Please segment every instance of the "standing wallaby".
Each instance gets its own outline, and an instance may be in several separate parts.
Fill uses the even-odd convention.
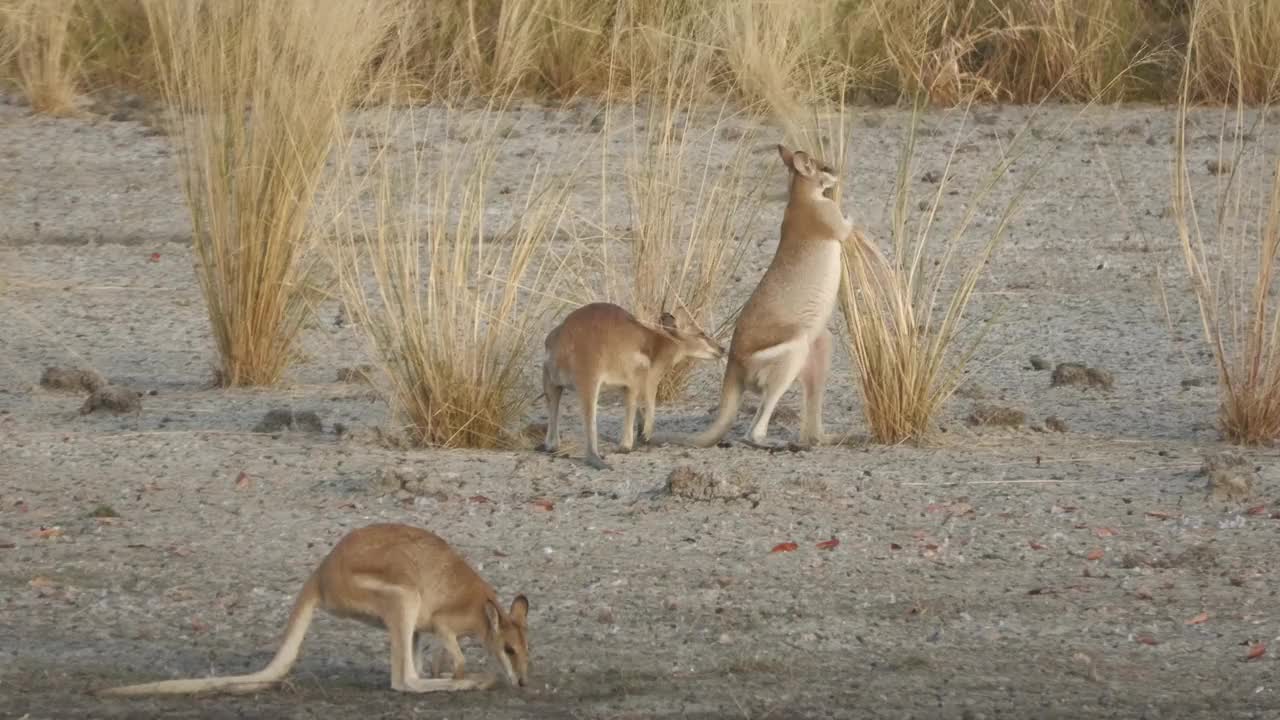
[[[747,437],[750,444],[764,446],[770,419],[780,398],[799,376],[803,391],[803,415],[800,441],[803,446],[817,444],[823,441],[822,407],[831,354],[831,333],[826,329],[838,296],[842,272],[842,243],[853,230],[836,203],[824,193],[839,182],[832,169],[805,153],[777,145],[783,162],[791,172],[789,196],[781,227],[781,236],[774,258],[739,315],[730,346],[717,419],[709,429],[695,436],[664,437],[657,440],[706,447],[716,444],[730,431],[746,390],[763,396]]]
[[[702,331],[683,307],[662,315],[659,328],[646,326],[621,307],[607,303],[592,303],[574,310],[547,337],[543,377],[548,413],[546,438],[539,450],[554,452],[559,444],[559,408],[562,391],[568,386],[578,389],[587,443],[585,462],[596,469],[609,469],[599,454],[596,424],[596,413],[599,390],[605,385],[626,387],[625,416],[620,451],[627,452],[633,448],[637,395],[644,394],[645,409],[642,439],[646,442],[652,437],[658,382],[671,367],[685,358],[718,359],[724,355],[723,347]]]
[[[354,530],[339,541],[305,583],[294,603],[279,650],[265,669],[251,674],[161,681],[101,690],[98,694],[128,696],[213,692],[248,693],[266,689],[284,678],[296,660],[316,606],[340,617],[356,619],[388,630],[390,636],[392,689],[399,691],[426,692],[490,688],[497,680],[493,675],[465,677],[465,659],[457,640],[461,637],[478,637],[503,669],[512,685],[525,686],[528,670],[527,619],[528,601],[522,594],[516,597],[509,612],[502,608],[492,587],[443,539],[425,530],[400,524],[377,524]],[[418,643],[427,632],[442,642],[432,666],[433,679],[420,678],[416,665]],[[452,678],[440,677],[446,653],[452,660]]]

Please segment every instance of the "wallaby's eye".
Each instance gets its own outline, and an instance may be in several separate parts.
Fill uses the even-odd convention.
[[[509,644],[507,644],[504,649],[505,653],[509,656],[515,656],[515,649]]]

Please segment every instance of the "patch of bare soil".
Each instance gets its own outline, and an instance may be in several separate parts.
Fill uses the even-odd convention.
[[[1217,388],[1182,380],[1212,375],[1166,213],[1171,112],[1143,109],[1096,110],[1044,151],[1048,163],[980,286],[971,321],[988,333],[967,380],[982,391],[950,403],[931,443],[894,448],[846,442],[805,452],[766,453],[737,443],[749,419],[741,416],[730,447],[703,450],[651,447],[610,455],[613,472],[591,471],[576,455],[396,449],[373,439],[391,420],[369,386],[337,371],[371,362],[355,328],[332,322],[338,307],[325,305],[306,337],[303,359],[279,389],[225,390],[210,386],[212,344],[186,244],[187,228],[167,140],[134,121],[48,120],[0,103],[0,185],[6,199],[0,228],[0,488],[0,715],[17,718],[613,718],[1280,718],[1280,599],[1275,592],[1280,513],[1276,450],[1256,448],[1201,473],[1205,456],[1224,450],[1213,427]],[[519,591],[531,598],[532,687],[419,697],[391,692],[384,631],[320,615],[287,685],[246,697],[100,700],[89,691],[114,684],[259,669],[272,657],[294,595],[317,561],[349,529],[381,520],[421,524],[451,541],[509,601]],[[887,238],[897,144],[906,114],[859,110],[852,129],[847,208],[872,238]],[[566,172],[591,125],[573,114],[531,107],[512,112],[512,145],[503,151],[504,182],[520,183],[538,162]],[[1024,110],[1004,109],[965,131],[936,232],[948,237],[983,169],[1025,119]],[[114,385],[146,393],[135,412],[78,412],[91,388],[78,380],[71,391],[40,386],[47,366],[91,368]],[[768,194],[724,311],[743,301],[772,254],[782,202]],[[705,428],[720,385],[716,366],[700,368],[683,402],[659,408],[659,431]],[[825,416],[830,432],[866,433],[848,359],[837,350]],[[1069,433],[967,423],[981,397],[990,402]],[[923,159],[946,157],[956,118],[929,114],[919,143]],[[1081,360],[1085,389],[1053,386],[1047,358]],[[796,438],[798,391],[786,396],[771,441]],[[621,406],[603,402],[599,424],[607,453],[620,433]],[[1212,492],[1215,472],[1247,472],[1248,493]],[[588,217],[602,193],[599,181],[585,178],[574,199]],[[772,154],[761,151],[757,171],[777,190],[784,179]],[[1213,139],[1193,145],[1193,168],[1217,156]],[[576,407],[565,408],[565,438],[581,437]],[[708,144],[724,159],[730,135],[712,130]],[[1052,127],[1078,112],[1064,107],[1044,115]],[[493,670],[473,645],[469,669]],[[611,208],[627,205],[611,184]],[[546,421],[539,405],[524,422]]]

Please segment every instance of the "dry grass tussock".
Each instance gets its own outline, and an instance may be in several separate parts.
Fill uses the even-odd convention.
[[[165,0],[149,0],[146,8],[158,51],[163,93],[173,121],[185,196],[192,218],[196,267],[220,357],[219,377],[223,385],[257,385],[277,382],[292,358],[296,340],[317,294],[315,236],[308,224],[309,212],[336,138],[340,113],[351,104],[358,90],[356,82],[394,20],[384,3],[366,0],[335,3],[324,0],[222,0],[204,3],[176,3]]]
[[[1189,168],[1187,130],[1189,101],[1196,78],[1198,44],[1193,43],[1189,51],[1175,144],[1176,155],[1173,200],[1178,235],[1199,307],[1206,339],[1218,367],[1220,393],[1219,424],[1227,440],[1243,444],[1266,443],[1280,439],[1280,312],[1274,301],[1280,239],[1280,156],[1273,147],[1269,153],[1245,138],[1256,129],[1247,127],[1243,94],[1235,93],[1235,113],[1224,111],[1220,141],[1220,161],[1232,169],[1218,184],[1214,217],[1206,230],[1198,216]],[[1241,41],[1233,50],[1239,78],[1257,70],[1252,64],[1257,49]],[[1235,79],[1227,78],[1223,89],[1244,86]],[[1224,50],[1215,44],[1205,50],[1218,54]],[[1268,107],[1259,112],[1258,122],[1265,122]],[[1205,10],[1205,20],[1212,20],[1211,10]]]
[[[975,253],[968,255],[949,294],[942,291],[957,270],[957,254],[978,211],[982,209],[1014,160],[1021,155],[1021,135],[965,204],[965,213],[948,238],[937,239],[933,224],[946,193],[958,136],[943,172],[943,179],[917,218],[911,217],[915,204],[910,191],[914,157],[917,113],[903,142],[894,193],[889,258],[885,258],[857,233],[847,242],[840,306],[845,322],[847,348],[857,371],[856,382],[863,395],[863,409],[872,437],[882,443],[896,443],[926,435],[939,410],[963,380],[963,373],[982,337],[981,330],[969,332],[963,321],[980,276],[1003,236],[1009,222],[1020,205],[1025,184],[1007,202]]]
[[[748,176],[754,137],[749,133],[733,134],[727,154],[719,156],[715,142],[734,115],[723,104],[711,125],[694,131],[690,126],[698,108],[698,97],[690,79],[706,64],[694,61],[683,79],[672,76],[663,91],[644,99],[636,96],[629,108],[637,115],[629,119],[633,134],[624,175],[631,224],[629,264],[622,264],[618,247],[611,258],[606,237],[604,266],[614,298],[643,321],[656,324],[662,313],[682,306],[708,334],[723,337],[732,324],[715,316],[748,243],[747,229],[754,218],[760,184]],[[658,396],[664,402],[682,393],[693,367],[692,360],[675,365],[660,382]],[[628,283],[616,276],[623,267],[630,271],[630,301],[624,301],[618,289]]]
[[[1201,0],[1191,3],[1162,0],[796,0],[406,0],[386,5],[402,27],[399,49],[419,96],[448,97],[499,94],[514,90],[536,97],[564,98],[660,89],[682,66],[671,62],[672,43],[709,49],[713,67],[696,78],[697,93],[703,100],[734,94],[750,104],[777,102],[778,93],[802,86],[827,99],[841,95],[876,102],[894,102],[923,94],[936,105],[954,105],[975,98],[1010,102],[1177,99],[1182,55],[1193,33],[1199,49],[1190,90],[1195,101],[1217,102],[1229,85],[1251,103],[1275,99],[1280,55],[1280,4],[1263,0]],[[51,19],[68,7],[75,15],[60,66],[42,49],[44,66],[75,80],[77,67],[93,87],[114,83],[138,91],[152,87],[156,70],[146,49],[153,42],[139,6],[156,0],[0,0],[7,7],[28,7]],[[1192,28],[1190,8],[1195,7],[1203,16]],[[1242,51],[1242,73],[1236,73],[1236,47]],[[5,20],[5,32],[11,35],[21,26]]]
[[[402,434],[415,446],[490,448],[520,445],[526,442],[513,428],[537,396],[539,384],[530,379],[547,315],[563,305],[552,293],[561,281],[545,250],[564,216],[572,177],[553,179],[535,173],[511,228],[492,238],[484,219],[503,136],[501,112],[492,109],[482,114],[461,146],[444,147],[433,158],[415,150],[408,159],[380,156],[373,161],[368,179],[351,172],[335,197],[350,203],[363,194],[372,196],[372,214],[354,206],[338,207],[331,249],[341,294],[350,316],[364,333],[391,382],[386,391]],[[443,127],[412,126],[413,137],[449,134]],[[385,134],[393,133],[391,121],[385,122]]]
[[[0,67],[10,68],[17,85],[35,111],[55,116],[70,115],[76,113],[78,54],[71,51],[70,40],[76,0],[0,0]]]

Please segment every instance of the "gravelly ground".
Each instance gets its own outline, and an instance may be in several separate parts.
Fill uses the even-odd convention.
[[[0,105],[0,304],[0,592],[6,641],[0,644],[0,715],[15,717],[523,717],[1268,718],[1280,716],[1280,605],[1274,583],[1280,527],[1275,450],[1249,451],[1261,479],[1253,498],[1235,504],[1209,499],[1198,471],[1204,453],[1220,449],[1212,423],[1216,392],[1168,216],[1172,112],[1150,108],[1045,110],[1033,154],[980,210],[974,244],[1020,181],[1033,189],[981,287],[972,318],[991,325],[967,391],[948,406],[938,438],[926,447],[843,446],[772,455],[738,446],[700,451],[658,448],[613,457],[611,474],[527,452],[399,451],[372,442],[369,430],[387,423],[386,407],[366,386],[333,382],[336,369],[368,360],[352,328],[333,326],[330,305],[306,337],[306,357],[280,389],[210,390],[211,345],[185,242],[187,227],[166,138],[135,122],[37,119],[12,103]],[[508,600],[517,591],[530,596],[535,680],[531,689],[413,698],[388,691],[386,636],[363,626],[322,617],[314,626],[288,688],[244,698],[102,701],[86,691],[108,684],[259,668],[270,657],[294,593],[315,563],[345,530],[377,520],[411,521],[440,533],[470,557]],[[889,191],[906,114],[877,109],[854,113],[846,203],[852,216],[876,237],[886,237]],[[537,162],[570,164],[573,149],[598,138],[582,109],[554,113],[530,106],[512,113],[504,179],[518,184]],[[1011,109],[982,112],[964,133],[938,232],[954,228],[969,192],[1028,113]],[[137,416],[78,415],[83,396],[38,387],[44,365],[84,365],[148,393]],[[760,172],[772,177],[754,229],[756,238],[727,306],[745,298],[773,250],[781,207],[781,173],[761,125]],[[757,488],[759,500],[696,502],[653,493],[681,465]],[[977,396],[1027,410],[1031,426],[1057,415],[1068,433],[966,427]],[[665,428],[693,430],[708,422],[719,378],[705,367],[683,401],[660,411]],[[1101,366],[1117,378],[1110,391],[1050,387],[1048,373],[1029,369],[1029,356]],[[831,429],[865,432],[846,357],[838,353],[827,414]],[[944,165],[956,118],[934,113],[924,117],[917,177]],[[284,405],[320,413],[325,433],[251,433],[266,410]],[[1204,111],[1192,136],[1192,174],[1207,189],[1216,181],[1203,164],[1218,155],[1216,116]],[[601,187],[586,177],[575,192],[575,206],[585,217],[596,211]],[[396,466],[421,479],[410,492],[394,490],[380,479]],[[609,405],[601,422],[605,438],[617,437],[619,407]],[[1250,641],[1270,645],[1261,659],[1244,662]],[[797,431],[795,416],[783,414],[779,436]],[[716,132],[712,152],[727,154],[726,136]],[[89,517],[102,504],[120,517]],[[1030,181],[1032,156],[1047,162]],[[794,553],[769,552],[791,540]]]

